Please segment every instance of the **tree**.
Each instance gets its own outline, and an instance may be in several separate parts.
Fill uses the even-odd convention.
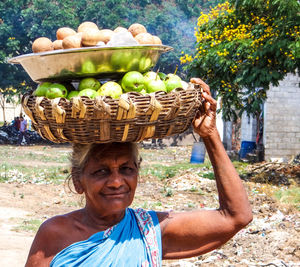
[[[46,36],[55,40],[55,35],[58,25],[74,26],[78,24],[78,20],[76,14],[76,10],[77,6],[70,0],[60,1],[60,4],[56,1],[36,0],[5,0],[0,2],[0,47],[2,48],[0,52],[0,86],[2,94],[6,101],[10,101],[12,92],[11,88],[17,89],[15,94],[21,94],[25,92],[36,85],[28,76],[21,66],[6,63],[9,58],[23,54],[31,53],[31,49],[32,41],[38,37],[42,36]]]
[[[243,112],[257,116],[261,113],[262,104],[266,99],[266,92],[272,84],[276,86],[288,73],[295,73],[300,65],[300,3],[296,0],[234,0],[213,7],[208,14],[202,13],[198,20],[196,34],[196,50],[194,54],[186,54],[181,57],[181,63],[185,64],[190,76],[198,76],[205,79],[217,96],[222,98],[222,110],[224,120],[235,119]]]

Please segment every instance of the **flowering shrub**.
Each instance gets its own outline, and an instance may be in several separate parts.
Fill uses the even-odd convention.
[[[211,9],[208,14],[201,13],[195,30],[196,42],[195,52],[193,55],[183,54],[180,59],[182,64],[185,64],[190,76],[202,77],[222,100],[223,118],[228,119],[236,119],[244,110],[249,114],[257,114],[261,112],[261,104],[266,98],[266,92],[271,84],[278,85],[278,81],[282,80],[286,74],[290,72],[294,73],[300,65],[300,37],[299,16],[300,5],[297,0],[230,0]]]

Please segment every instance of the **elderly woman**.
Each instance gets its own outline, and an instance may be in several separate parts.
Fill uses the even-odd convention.
[[[123,143],[80,145],[73,145],[72,168],[72,179],[77,193],[85,195],[86,202],[85,207],[67,214],[53,217],[42,224],[33,242],[27,261],[26,266],[134,266],[161,266],[162,259],[180,259],[199,255],[220,247],[252,220],[252,214],[245,190],[239,177],[225,151],[216,128],[216,102],[212,97],[208,86],[201,80],[194,77],[191,81],[200,85],[204,89],[205,108],[202,114],[197,114],[193,123],[194,129],[203,139],[213,167],[219,196],[220,207],[215,210],[197,210],[189,212],[163,212],[147,211],[140,209],[134,210],[129,207],[132,203],[137,185],[140,162],[136,144],[130,143]]]

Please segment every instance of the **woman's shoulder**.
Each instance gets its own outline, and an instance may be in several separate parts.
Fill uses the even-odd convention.
[[[77,228],[79,215],[80,211],[75,211],[70,213],[55,216],[46,220],[46,221],[42,223],[36,235],[33,245],[37,247],[45,252],[45,254],[51,254],[49,255],[55,254],[73,242],[74,237],[70,234]]]
[[[76,221],[78,221],[80,211],[78,210],[66,214],[58,215],[55,216],[46,220],[40,227],[39,232],[44,232],[54,234],[58,234],[59,236],[62,234],[66,234],[66,229],[68,229],[68,233],[76,224]]]

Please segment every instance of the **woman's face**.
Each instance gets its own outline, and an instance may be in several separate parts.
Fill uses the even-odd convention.
[[[91,155],[91,158],[86,165],[81,176],[80,182],[86,197],[86,202],[87,208],[91,209],[98,214],[102,216],[108,216],[122,212],[132,203],[137,185],[138,169],[134,161],[134,159],[129,147],[113,147],[101,157],[94,158]]]

